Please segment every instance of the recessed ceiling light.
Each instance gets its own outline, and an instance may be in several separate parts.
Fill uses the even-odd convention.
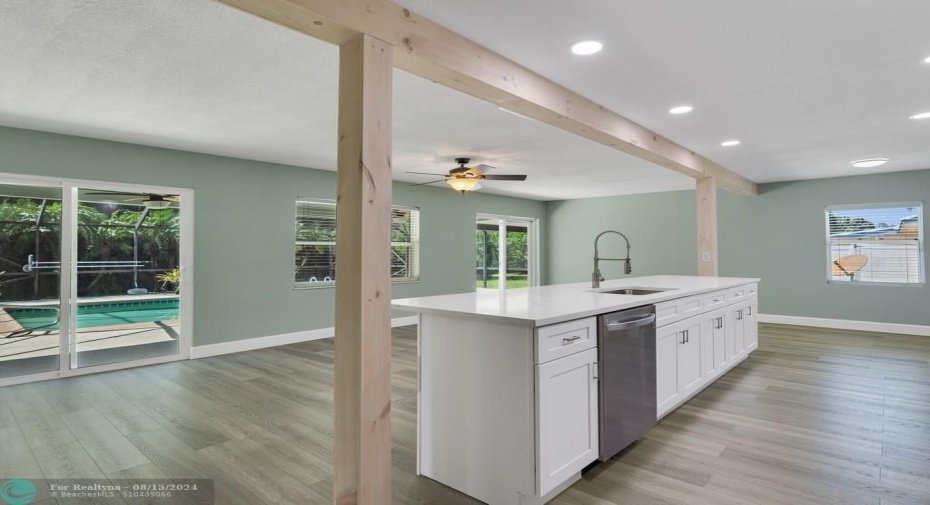
[[[930,56],[929,56],[922,61],[925,63],[930,63]]]
[[[677,106],[677,107],[670,108],[669,113],[674,114],[683,114],[691,112],[694,108],[691,106]]]
[[[930,118],[930,112],[925,112],[910,116],[910,119],[917,120],[922,119],[926,119]]]
[[[740,145],[741,142],[738,140],[729,140],[721,143],[721,146],[728,147],[730,147]]]
[[[580,55],[589,55],[594,54],[602,50],[603,44],[600,42],[592,40],[587,40],[573,43],[570,50],[575,54]]]
[[[851,166],[852,165],[859,168],[870,168],[879,166],[884,164],[889,161],[887,158],[875,158],[873,159],[867,159],[859,160],[851,162]]]

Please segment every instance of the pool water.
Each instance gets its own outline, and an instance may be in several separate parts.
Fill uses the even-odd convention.
[[[78,305],[77,324],[78,328],[85,328],[147,322],[178,320],[180,311],[178,299],[161,300],[103,303]],[[10,308],[4,310],[25,329],[35,329],[52,330],[59,329],[57,309],[36,307],[38,308]]]

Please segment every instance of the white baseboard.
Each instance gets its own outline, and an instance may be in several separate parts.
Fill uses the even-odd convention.
[[[333,337],[334,333],[334,327],[320,329],[246,339],[209,345],[195,346],[191,348],[191,359],[196,359],[227,354],[260,349]],[[418,316],[392,318],[392,327],[411,325],[418,323]]]
[[[872,322],[806,317],[764,314],[760,313],[757,321],[765,323],[783,324],[849,330],[853,330],[873,332],[902,334],[922,336],[930,336],[930,326],[893,323]]]

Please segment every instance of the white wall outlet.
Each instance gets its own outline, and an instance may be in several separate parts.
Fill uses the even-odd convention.
[[[712,261],[712,257],[710,252],[705,251],[701,253],[701,261],[704,262],[710,262]]]

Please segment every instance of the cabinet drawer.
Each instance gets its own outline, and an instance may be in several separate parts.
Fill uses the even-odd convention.
[[[737,288],[732,288],[726,291],[725,295],[727,301],[732,301],[742,299],[746,296],[745,291],[745,287],[741,287]]]
[[[703,301],[703,305],[705,310],[711,310],[724,305],[727,301],[727,291],[717,291],[704,295]]]
[[[592,317],[536,328],[535,346],[536,350],[536,364],[543,363],[588,349],[596,347],[597,321],[596,317]]]
[[[699,314],[703,311],[702,296],[692,296],[679,299],[662,302],[656,304],[656,326],[659,327]]]
[[[752,297],[757,296],[758,289],[758,285],[756,284],[749,284],[751,285],[744,286],[746,298],[750,298]]]

